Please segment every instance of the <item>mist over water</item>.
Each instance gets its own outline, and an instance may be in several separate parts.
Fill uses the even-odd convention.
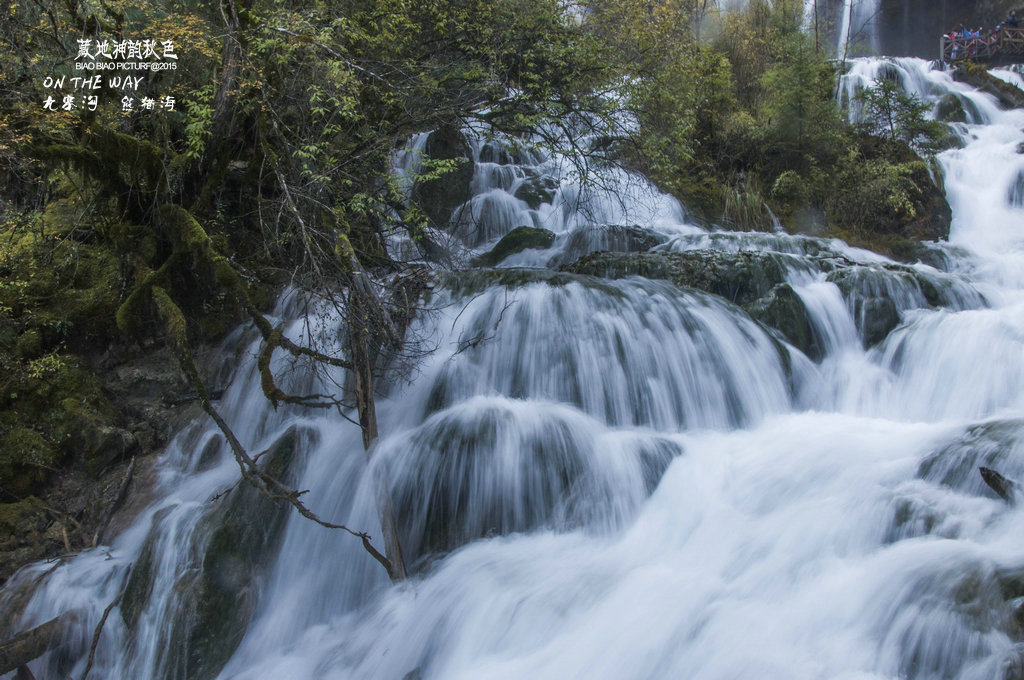
[[[238,368],[219,406],[245,446],[256,452],[288,440],[294,452],[288,472],[321,517],[378,535],[372,479],[380,471],[389,482],[413,579],[394,587],[353,537],[324,529],[292,513],[283,513],[278,540],[254,570],[238,608],[248,612],[248,625],[219,678],[502,679],[509,678],[875,679],[1008,679],[1023,664],[1015,613],[1024,566],[1024,513],[988,492],[976,470],[982,464],[1024,480],[1024,209],[1014,195],[1024,168],[1024,111],[1008,111],[920,60],[856,60],[844,84],[847,96],[887,67],[897,69],[906,88],[929,102],[951,92],[969,104],[976,117],[957,128],[966,147],[939,155],[954,220],[949,242],[934,247],[942,267],[900,265],[837,241],[782,234],[711,232],[688,222],[684,207],[626,173],[610,175],[597,191],[583,191],[562,158],[533,153],[504,157],[475,139],[474,198],[456,214],[455,237],[469,255],[485,250],[516,225],[541,226],[557,234],[552,247],[515,254],[497,271],[442,277],[410,334],[437,346],[379,404],[381,439],[369,466],[357,427],[332,413],[268,407],[251,360],[260,346],[253,333],[240,329],[225,347]],[[163,458],[155,503],[112,543],[61,564],[27,567],[0,594],[0,604],[28,582],[38,584],[20,622],[26,629],[71,608],[84,611],[65,660],[53,653],[31,665],[39,677],[81,676],[94,626],[134,565],[149,563],[144,603],[126,619],[117,607],[105,625],[93,673],[98,677],[191,677],[174,622],[195,605],[194,585],[224,506],[209,501],[237,481],[238,469],[214,428],[200,418],[176,437]],[[806,309],[817,356],[811,357],[722,297],[634,276],[616,280],[507,268],[555,266],[608,248],[673,253],[758,253],[779,267]],[[292,373],[278,356],[283,388],[313,393],[344,377]],[[896,327],[874,340],[866,304],[889,300]],[[288,294],[275,312],[296,340],[311,332]],[[539,177],[546,181],[543,199],[532,208],[519,189]],[[407,172],[426,139],[417,139],[395,162]],[[331,337],[339,322],[326,308],[315,326]],[[618,227],[637,225],[651,239],[641,248]]]

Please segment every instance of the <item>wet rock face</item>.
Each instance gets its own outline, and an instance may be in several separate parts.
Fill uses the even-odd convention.
[[[663,235],[638,226],[622,225],[595,225],[574,230],[569,236],[563,253],[547,264],[551,267],[556,267],[573,262],[584,256],[594,252],[607,251],[627,253],[645,252],[665,242],[668,238]]]
[[[720,296],[739,305],[749,304],[766,295],[777,285],[786,281],[786,269],[778,254],[745,251],[733,253],[701,250],[672,253],[651,253],[625,254],[601,252],[589,255],[562,269],[574,273],[616,279],[634,275],[654,279],[666,279],[679,286],[697,289]]]
[[[984,480],[979,468],[992,468],[1011,480],[1024,480],[1024,419],[1007,419],[990,421],[971,426],[926,456],[919,464],[916,477],[925,482],[950,489],[964,495],[987,498],[1005,503]],[[896,501],[887,540],[893,541],[933,534],[950,538],[958,537],[961,529],[959,520],[928,497],[922,498],[914,494]],[[1015,593],[1012,597],[1024,597],[1024,566],[1016,572],[1019,576],[1010,587]]]
[[[788,342],[815,361],[820,361],[823,357],[823,348],[816,338],[809,320],[807,310],[802,300],[789,284],[779,284],[766,297],[758,299],[748,306],[747,310],[751,317],[767,326],[780,332]]]
[[[951,93],[943,96],[937,103],[935,113],[938,120],[949,123],[956,122],[967,122],[967,115],[960,100],[956,95]]]
[[[991,75],[983,66],[971,64],[965,64],[953,70],[952,75],[955,80],[968,84],[995,97],[1003,109],[1020,108],[1024,108],[1024,92],[1015,86]]]
[[[203,680],[215,677],[231,656],[244,635],[257,604],[257,585],[279,544],[290,509],[287,505],[274,503],[251,485],[241,481],[208,516],[196,534],[199,546],[182,546],[182,550],[197,551],[197,567],[177,576],[176,591],[180,593],[178,609],[174,614],[164,656],[169,662],[158,676],[167,680]],[[127,627],[133,631],[149,606],[160,566],[154,563],[156,544],[161,534],[163,517],[158,515],[144,547],[128,578],[120,613]],[[298,457],[313,444],[313,433],[291,427],[261,457],[269,474],[287,485],[295,482],[294,465]]]
[[[869,347],[883,341],[893,329],[899,325],[901,318],[899,309],[890,296],[882,294],[873,287],[863,274],[868,273],[858,269],[846,269],[833,272],[828,275],[828,280],[838,286],[849,308],[865,346]],[[876,273],[878,278],[897,275],[880,270]]]
[[[538,228],[521,226],[514,229],[499,240],[497,244],[488,252],[474,259],[473,264],[477,266],[494,266],[510,256],[528,249],[547,249],[555,242],[555,234],[549,230]]]
[[[558,185],[556,181],[549,176],[534,175],[529,177],[519,186],[514,195],[518,199],[526,203],[530,209],[536,210],[542,205],[553,201]]]
[[[470,199],[472,195],[471,186],[474,173],[471,148],[459,129],[451,126],[438,129],[430,134],[424,149],[425,158],[431,160],[455,160],[457,164],[454,170],[436,178],[417,182],[413,187],[412,200],[418,205],[434,228],[443,229],[447,226],[455,209]]]
[[[1020,171],[1015,178],[1008,192],[1008,200],[1011,205],[1018,207],[1024,207],[1024,171]]]

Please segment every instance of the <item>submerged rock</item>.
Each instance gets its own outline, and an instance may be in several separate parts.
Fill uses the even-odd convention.
[[[936,105],[935,113],[937,120],[948,123],[955,122],[967,122],[967,115],[960,98],[955,93],[950,93],[943,96]]]
[[[997,495],[984,481],[978,471],[980,467],[994,468],[1012,479],[1024,479],[1024,419],[995,420],[968,428],[963,435],[929,455],[919,466],[917,477],[956,489],[964,493],[997,499]]]
[[[207,680],[216,676],[227,662],[242,639],[257,605],[259,580],[277,550],[290,508],[287,504],[273,502],[254,487],[242,481],[221,501],[218,509],[207,517],[207,532],[200,528],[196,536],[209,536],[204,548],[201,565],[197,571],[182,575],[176,587],[181,594],[180,606],[174,618],[168,641],[167,665],[162,676],[167,679]],[[261,457],[267,474],[287,485],[295,483],[294,462],[311,445],[315,433],[292,426]],[[132,605],[126,620],[137,619],[142,603]],[[143,559],[135,569],[149,569]],[[145,593],[145,588],[139,587],[134,590]]]
[[[430,416],[402,445],[401,452],[384,448],[378,454],[404,461],[393,467],[392,488],[396,517],[400,518],[403,551],[410,564],[424,564],[435,557],[477,539],[546,527],[557,530],[616,525],[635,503],[654,490],[671,461],[683,453],[679,443],[660,437],[640,436],[624,444],[614,468],[609,468],[598,450],[602,442],[593,423],[571,408],[553,405],[541,410],[525,409],[519,401],[479,399],[468,406],[465,402]]]
[[[1016,207],[1024,207],[1024,170],[1018,172],[1008,192],[1007,199],[1010,204]]]

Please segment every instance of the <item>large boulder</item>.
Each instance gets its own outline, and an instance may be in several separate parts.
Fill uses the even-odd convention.
[[[967,123],[967,114],[960,98],[956,94],[950,93],[943,96],[936,105],[935,114],[937,120],[948,123],[958,122]]]
[[[517,187],[514,196],[518,199],[524,201],[530,209],[536,210],[543,204],[551,204],[558,188],[558,181],[549,176],[533,173]],[[526,168],[527,173],[531,172]]]
[[[455,209],[471,198],[471,185],[474,173],[471,148],[459,129],[453,126],[446,126],[436,130],[429,135],[423,151],[426,160],[456,161],[455,168],[439,177],[418,181],[413,185],[412,199],[428,219],[431,227],[443,230],[448,224]]]
[[[499,240],[497,244],[488,252],[474,259],[473,264],[479,266],[494,266],[510,256],[528,249],[547,249],[554,243],[555,234],[549,230],[533,227],[521,226],[514,229]]]

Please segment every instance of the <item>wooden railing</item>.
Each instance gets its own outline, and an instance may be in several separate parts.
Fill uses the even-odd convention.
[[[941,37],[940,52],[942,61],[949,63],[967,60],[986,61],[1009,59],[1016,57],[1024,57],[1024,28],[1003,28],[997,31],[983,32],[983,37],[962,38],[958,37],[954,39],[948,34]]]

